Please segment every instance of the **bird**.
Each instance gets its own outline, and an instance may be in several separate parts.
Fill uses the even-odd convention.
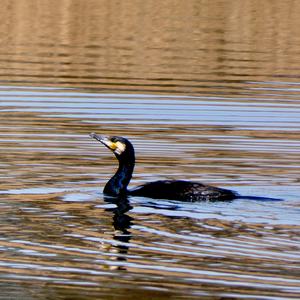
[[[100,142],[113,152],[119,163],[117,171],[106,184],[103,190],[104,195],[118,198],[132,196],[138,196],[156,199],[161,199],[176,200],[188,202],[207,201],[213,202],[218,201],[231,201],[238,198],[243,199],[267,201],[269,200],[278,201],[282,201],[282,199],[254,196],[243,196],[236,192],[228,189],[207,185],[197,181],[177,180],[160,180],[143,184],[128,191],[128,186],[132,176],[135,164],[135,152],[132,143],[126,138],[119,136],[107,136],[99,135],[91,132],[90,137]]]

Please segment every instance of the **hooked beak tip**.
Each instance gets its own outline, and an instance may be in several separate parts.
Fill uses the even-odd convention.
[[[108,137],[99,135],[95,133],[90,133],[89,136],[94,139],[100,142],[106,146],[107,146],[107,142],[109,141]]]
[[[95,133],[91,133],[88,135],[92,138],[97,140],[101,142],[103,139],[104,138],[100,136]]]
[[[91,133],[88,135],[92,138],[95,138],[96,133],[95,135],[95,133]]]

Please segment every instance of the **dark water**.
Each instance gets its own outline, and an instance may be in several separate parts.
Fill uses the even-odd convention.
[[[300,299],[300,199],[299,195],[300,161],[300,107],[299,52],[300,4],[295,1],[168,1],[162,2],[108,1],[80,1],[4,1],[1,9],[0,42],[0,279],[1,299],[294,299]],[[134,197],[128,202],[117,203],[103,197],[102,188],[116,168],[116,162],[111,153],[87,135],[91,132],[128,137],[135,145],[137,162],[131,186],[158,179],[190,179],[232,189],[241,194],[281,198],[279,202],[239,200],[228,203],[190,203]]]

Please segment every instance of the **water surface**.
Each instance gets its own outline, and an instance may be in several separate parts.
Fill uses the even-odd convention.
[[[42,2],[31,1],[12,3],[3,1],[0,52],[0,264],[1,299],[155,299],[298,299],[300,295],[300,209],[299,186],[300,125],[299,34],[298,2],[262,2],[257,10],[257,2],[215,1],[199,1],[154,3],[80,1]],[[158,179],[190,179],[232,189],[242,194],[280,198],[284,201],[253,201],[241,199],[225,203],[189,203],[133,197],[128,201],[116,202],[103,196],[102,188],[116,169],[116,161],[110,152],[88,136],[89,132],[125,136],[131,140],[136,149],[137,163],[131,186]]]

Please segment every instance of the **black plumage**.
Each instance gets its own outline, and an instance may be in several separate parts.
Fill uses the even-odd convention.
[[[233,191],[203,184],[198,182],[179,180],[164,180],[147,183],[130,190],[127,189],[129,183],[132,177],[135,163],[135,156],[134,149],[131,143],[126,138],[115,136],[109,137],[101,136],[93,133],[89,136],[99,141],[112,151],[115,155],[119,162],[119,166],[114,176],[106,184],[103,191],[105,195],[113,196],[117,197],[130,195],[135,196],[140,196],[158,199],[165,199],[187,201],[193,202],[196,201],[229,201],[240,196]]]

